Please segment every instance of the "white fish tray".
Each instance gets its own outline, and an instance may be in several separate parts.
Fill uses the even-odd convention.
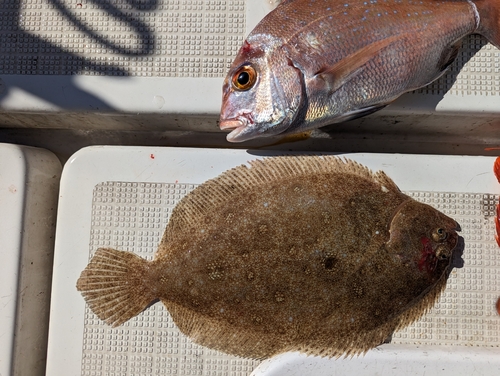
[[[383,345],[364,356],[350,359],[329,360],[294,354],[285,354],[261,363],[226,355],[195,345],[175,328],[168,313],[159,302],[121,327],[113,328],[106,326],[89,311],[74,285],[90,256],[98,247],[109,246],[136,252],[147,258],[153,257],[172,209],[181,197],[196,186],[230,168],[273,153],[247,150],[131,147],[93,147],[80,150],[67,163],[62,174],[55,252],[47,368],[47,376],[70,375],[124,375],[239,375],[338,375],[355,374],[422,375],[426,373],[448,375],[500,375],[500,317],[493,308],[500,293],[500,251],[494,240],[493,212],[500,188],[492,172],[494,158],[420,155],[344,154],[375,170],[383,169],[404,190],[416,198],[428,202],[459,221],[465,241],[463,267],[454,269],[445,292],[436,307],[412,326],[394,334],[391,344]]]
[[[50,290],[59,180],[62,167],[56,156],[47,150],[0,143],[0,371],[0,375],[43,375],[45,370],[45,362],[47,339]]]

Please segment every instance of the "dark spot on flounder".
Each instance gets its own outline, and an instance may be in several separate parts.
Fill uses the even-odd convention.
[[[327,257],[324,261],[324,266],[326,270],[330,270],[334,269],[337,263],[337,260],[333,257],[329,256],[331,257]]]
[[[361,353],[381,343],[395,330],[415,321],[433,304],[445,286],[448,277],[451,251],[457,243],[456,222],[429,206],[417,202],[402,193],[385,174],[372,172],[356,163],[332,157],[302,157],[280,157],[251,162],[251,167],[237,167],[202,185],[183,198],[173,211],[155,259],[151,263],[130,253],[108,249],[98,251],[78,281],[78,287],[95,313],[110,324],[121,324],[140,312],[152,299],[161,298],[181,331],[197,343],[229,353],[247,357],[261,358],[287,351],[297,351],[326,356]],[[445,241],[435,236],[436,228],[446,231]],[[432,258],[437,252],[444,257]]]

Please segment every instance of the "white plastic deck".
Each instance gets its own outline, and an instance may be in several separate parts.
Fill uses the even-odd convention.
[[[93,147],[80,150],[67,163],[62,174],[55,252],[47,369],[47,376],[68,375],[228,375],[248,375],[258,366],[258,362],[232,357],[193,344],[175,328],[161,303],[157,303],[121,327],[109,328],[90,312],[75,286],[76,281],[92,254],[98,247],[109,246],[136,252],[147,258],[153,257],[168,219],[169,212],[183,195],[196,186],[230,168],[273,153],[240,150],[131,147]],[[371,351],[364,357],[350,359],[330,360],[286,354],[264,362],[254,371],[254,375],[340,375],[355,374],[422,375],[426,374],[459,375],[498,375],[500,371],[500,316],[495,312],[494,305],[500,293],[500,251],[494,240],[493,212],[500,188],[492,172],[494,158],[484,157],[368,154],[345,154],[375,170],[383,169],[404,190],[416,198],[429,203],[455,218],[462,226],[461,235],[465,238],[464,266],[453,270],[446,290],[437,306],[415,324],[395,334],[391,343]]]
[[[61,167],[59,161],[53,154],[46,150],[0,143],[0,371],[0,375],[44,375],[48,324],[48,316],[53,248],[58,190]]]

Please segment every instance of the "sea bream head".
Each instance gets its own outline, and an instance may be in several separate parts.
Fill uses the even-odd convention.
[[[282,43],[275,37],[263,34],[253,34],[245,41],[232,65],[224,82],[220,124],[221,130],[231,130],[226,139],[231,142],[242,142],[256,137],[276,135],[285,132],[299,114],[304,100],[303,79],[300,71],[290,61],[281,47]]]

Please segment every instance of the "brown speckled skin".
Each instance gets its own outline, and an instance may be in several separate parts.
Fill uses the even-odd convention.
[[[426,85],[440,76],[454,59],[463,37],[476,31],[494,37],[486,28],[500,28],[495,22],[486,23],[488,13],[484,12],[485,27],[477,27],[472,5],[464,0],[447,1],[425,0],[293,0],[281,4],[264,18],[249,35],[231,67],[223,88],[223,101],[221,113],[221,125],[227,120],[241,119],[241,113],[251,113],[254,121],[236,136],[228,136],[229,141],[238,142],[261,136],[301,132],[361,115],[364,109],[376,109],[388,104],[404,93]],[[259,79],[254,87],[241,93],[231,85],[231,78],[242,64],[251,64],[258,71]],[[495,0],[477,2],[491,6],[493,14],[497,14],[500,3]],[[326,78],[319,73],[333,69]],[[341,69],[337,64],[342,61],[347,65]],[[500,40],[492,40],[498,47]]]
[[[446,284],[452,252],[457,243],[456,222],[429,206],[417,202],[399,191],[395,184],[381,171],[375,174],[353,162],[345,162],[335,157],[279,157],[253,162],[251,168],[241,166],[205,183],[186,196],[174,209],[154,261],[147,262],[130,253],[104,249],[98,250],[78,282],[78,287],[95,313],[110,324],[121,324],[136,314],[155,298],[161,299],[182,331],[200,344],[244,357],[263,358],[288,350],[296,350],[319,355],[334,356],[363,352],[381,343],[396,329],[417,319],[433,304]],[[118,298],[120,288],[125,292]]]

